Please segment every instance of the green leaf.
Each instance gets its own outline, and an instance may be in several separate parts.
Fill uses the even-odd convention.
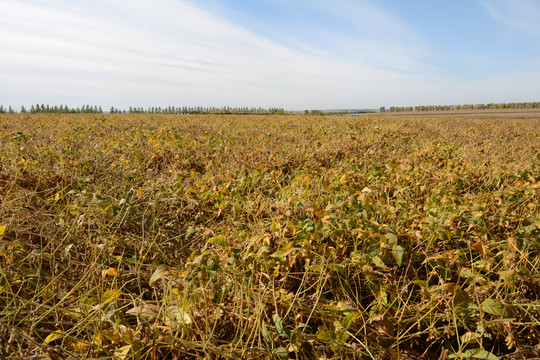
[[[341,322],[342,327],[346,330],[348,330],[350,327],[354,319],[358,317],[359,314],[356,312],[351,312],[345,316]]]
[[[297,332],[301,329],[307,328],[305,329],[310,329],[312,328],[308,325],[304,323],[300,323],[299,325],[295,327],[291,333],[291,338],[293,338]]]
[[[487,299],[482,303],[481,307],[482,311],[486,313],[498,316],[504,318],[511,318],[513,315],[509,308],[500,302],[494,299]]]
[[[304,323],[301,323],[297,326],[296,326],[295,330],[294,328],[295,331],[303,328],[310,328],[308,329],[312,328],[308,325]]]
[[[220,234],[209,239],[208,242],[209,243],[214,243],[222,247],[225,247],[226,243],[226,238],[224,235]]]
[[[344,269],[343,265],[339,264],[328,264],[327,266],[328,270],[338,272],[338,273],[342,274],[344,273]]]
[[[478,359],[495,360],[499,360],[499,358],[492,353],[480,348],[476,349],[473,349],[467,350],[461,353],[457,353],[451,354],[447,357],[450,359]]]
[[[385,235],[388,240],[388,244],[391,245],[397,245],[398,240],[396,236],[397,235],[391,234],[393,233],[389,233]]]
[[[386,265],[379,256],[373,256],[371,259],[373,263],[376,267],[378,267],[382,269],[387,269],[388,267]]]
[[[273,340],[268,330],[265,322],[263,321],[261,324],[261,334],[264,340],[268,342],[269,343],[273,343]]]
[[[401,267],[404,253],[404,249],[401,246],[397,245],[394,248],[393,254],[397,265],[400,267]]]
[[[272,248],[268,246],[261,246],[259,249],[259,253],[266,254],[272,251]]]
[[[228,282],[227,282],[218,289],[215,293],[215,299],[216,303],[222,303],[227,297],[231,291],[232,289],[232,284]]]
[[[291,337],[291,331],[283,324],[281,319],[277,313],[274,313],[272,316],[276,329],[277,332],[279,336],[284,337],[290,339]]]
[[[116,217],[118,215],[122,208],[121,207],[116,205],[113,205],[111,206],[113,217]]]
[[[318,273],[322,273],[324,270],[324,266],[323,266],[319,264],[312,264],[314,265],[310,265],[309,269],[313,271]]]
[[[415,284],[423,288],[427,288],[428,287],[428,283],[426,281],[422,280],[415,280],[414,279],[413,284]]]
[[[290,252],[291,251],[284,252],[286,251],[277,251],[270,255],[270,257],[274,258],[279,259],[285,258]]]
[[[190,225],[186,231],[185,238],[186,240],[189,239],[190,236],[196,232],[197,232],[198,229],[195,228],[191,226]]]
[[[321,329],[317,331],[316,335],[319,340],[326,342],[332,342],[336,341],[337,337],[336,333],[333,331],[326,329]]]
[[[250,250],[253,245],[260,240],[260,237],[253,237],[248,244],[244,251],[245,255],[244,254],[243,260],[249,259],[248,258],[251,254]]]
[[[270,257],[278,259],[282,259],[287,257],[288,255],[294,251],[297,251],[302,249],[300,248],[289,248],[285,250],[279,250],[270,255]]]
[[[282,347],[278,347],[280,348],[274,349],[272,350],[272,354],[273,353],[277,356],[282,359],[286,359],[288,358],[288,354],[286,349]]]

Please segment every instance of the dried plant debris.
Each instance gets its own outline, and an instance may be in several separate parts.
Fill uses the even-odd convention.
[[[405,118],[288,115],[261,116],[102,114],[0,114],[0,121],[0,276],[0,357],[10,359],[36,358],[43,359],[97,358],[106,359],[236,359],[241,358],[308,359],[522,359],[540,357],[540,125],[539,119]]]

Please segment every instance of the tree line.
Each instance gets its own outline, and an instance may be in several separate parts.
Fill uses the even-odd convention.
[[[228,107],[230,106],[216,107],[186,107],[188,106],[178,107],[171,106],[165,107],[146,107],[148,108],[130,106],[128,109],[123,109],[111,107],[108,113],[119,114],[131,113],[146,114],[264,114],[286,114],[285,110],[282,108]],[[36,104],[27,109],[24,105],[19,111],[10,106],[6,107],[0,104],[0,113],[91,113],[104,113],[102,106],[96,106],[84,105],[80,107],[70,107],[66,105],[53,106],[42,104]]]
[[[117,109],[111,106],[109,113],[133,113],[156,114],[238,114],[242,115],[249,114],[285,114],[286,112],[283,108],[279,108],[231,107],[227,106],[219,107],[203,107],[199,106],[195,107],[186,107],[188,106],[178,107],[170,106],[168,107],[150,107],[146,108],[140,107],[129,107],[128,111]]]
[[[500,103],[478,104],[449,105],[427,105],[417,106],[397,107],[393,106],[387,109],[386,107],[381,107],[379,112],[412,112],[414,111],[418,112],[425,111],[441,111],[464,110],[475,110],[498,109],[536,109],[540,108],[540,102],[523,102],[521,103]]]

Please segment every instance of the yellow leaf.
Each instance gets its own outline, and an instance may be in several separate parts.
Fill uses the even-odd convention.
[[[481,338],[480,334],[471,332],[467,332],[461,336],[461,339],[462,343],[466,344],[470,344],[473,343],[478,344]]]
[[[13,260],[13,254],[11,253],[5,253],[4,251],[0,251],[0,256],[4,256],[6,260],[6,264],[9,265]]]
[[[0,225],[0,236],[3,235],[4,232],[6,231],[7,227],[6,225]]]
[[[446,283],[442,285],[441,286],[440,288],[445,291],[455,294],[456,292],[459,288],[460,287],[459,284],[453,283]]]
[[[507,239],[509,250],[514,253],[518,251],[518,248],[516,239],[512,237],[510,237]]]
[[[142,187],[139,187],[136,191],[139,198],[142,198]]]
[[[116,299],[120,296],[123,295],[123,292],[119,290],[115,289],[109,289],[111,290],[107,290],[102,296],[102,303],[105,304],[111,302]]]
[[[131,349],[131,345],[126,345],[114,351],[114,358],[117,359],[122,360],[127,359]]]
[[[88,351],[89,345],[88,343],[78,341],[71,344],[72,351],[73,351],[80,354],[85,353]]]
[[[325,214],[323,210],[315,203],[313,203],[313,210],[314,214],[317,218],[321,219],[325,217]]]
[[[118,270],[112,267],[108,269],[105,273],[105,275],[116,277],[120,276],[119,275]]]
[[[56,331],[49,334],[44,340],[44,344],[48,344],[56,340],[60,339],[64,337],[64,332],[60,330],[56,330]]]
[[[472,212],[472,215],[477,218],[482,218],[484,215],[485,214],[481,211],[476,211]]]
[[[497,272],[499,273],[500,279],[506,282],[510,282],[515,273],[515,269],[509,269],[511,270]]]

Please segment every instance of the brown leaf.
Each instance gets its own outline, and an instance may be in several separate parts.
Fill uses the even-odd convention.
[[[166,265],[159,265],[154,272],[149,281],[149,285],[151,286],[157,281],[163,277],[170,274],[168,270],[169,270],[168,266]]]
[[[514,253],[518,251],[518,248],[516,239],[514,237],[510,237],[507,239],[509,250],[512,251]]]
[[[372,328],[377,334],[389,337],[393,337],[395,336],[393,323],[391,323],[385,315],[379,315],[369,320],[368,324],[371,325]]]
[[[144,305],[134,307],[126,312],[126,314],[138,316],[142,318],[154,318],[158,315],[159,311],[159,306],[151,304],[142,304]]]
[[[486,254],[486,250],[484,244],[480,241],[478,241],[472,245],[472,248],[478,252],[484,255]]]

